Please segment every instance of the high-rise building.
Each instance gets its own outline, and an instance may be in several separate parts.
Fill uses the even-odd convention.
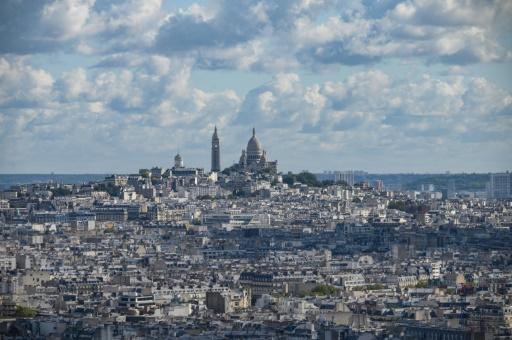
[[[220,145],[220,140],[217,133],[217,129],[215,126],[215,130],[212,139],[211,160],[211,171],[214,172],[220,172],[221,170],[221,166]]]
[[[378,180],[373,180],[372,183],[372,187],[373,187],[380,190],[384,188],[384,184],[382,180],[380,180],[376,179]]]
[[[450,180],[448,181],[447,190],[447,198],[450,199],[454,198],[455,196],[455,184],[454,180]]]
[[[347,183],[348,185],[353,186],[354,184],[354,172],[352,171],[341,171],[335,173],[335,181],[338,182],[343,181]]]
[[[491,173],[490,176],[490,180],[487,184],[487,199],[502,199],[510,197],[510,173]]]

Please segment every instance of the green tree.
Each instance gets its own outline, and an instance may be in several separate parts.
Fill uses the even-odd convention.
[[[111,196],[115,197],[119,197],[121,191],[121,187],[120,186],[116,186],[110,183],[107,185],[106,185],[103,183],[99,184],[94,187],[94,190],[100,191],[104,191],[108,193]]]
[[[428,288],[428,283],[425,281],[419,281],[415,286],[415,288]]]
[[[319,284],[310,291],[319,295],[331,295],[335,293],[336,293],[337,289],[333,286],[326,284]]]
[[[215,198],[212,196],[208,195],[204,195],[202,196],[198,196],[197,199],[200,200],[212,200]]]
[[[29,308],[21,306],[17,306],[14,315],[14,317],[32,317],[36,316],[37,313]]]
[[[228,167],[226,168],[220,172],[225,175],[229,175],[231,171],[232,172],[236,170],[235,169],[234,167]]]
[[[235,190],[233,194],[237,196],[238,197],[246,197],[247,195],[247,193],[243,190]]]
[[[399,201],[390,201],[387,208],[390,209],[394,209],[402,211],[405,211],[405,202],[401,200]]]
[[[283,175],[283,183],[288,184],[290,186],[291,186],[295,183],[296,179],[296,175],[292,174],[294,173],[289,172],[287,175]]]
[[[298,297],[302,298],[310,296],[314,296],[315,294],[309,291],[302,291],[304,292],[300,292],[298,295]]]
[[[293,173],[289,171],[287,175],[283,175],[283,183],[285,183],[291,186],[292,185],[296,182],[301,182],[299,183],[305,184],[311,187],[319,187],[323,186],[323,183],[317,179],[316,175],[313,174],[308,172],[302,172],[298,174],[293,174]],[[326,180],[325,184],[328,185],[332,185],[330,180]]]
[[[49,190],[52,192],[52,193],[54,197],[58,197],[71,195],[71,190],[70,190],[66,188],[61,187],[59,188]]]
[[[369,290],[379,290],[384,289],[387,287],[383,284],[379,283],[376,283],[366,286],[366,289]]]
[[[322,180],[321,182],[321,186],[324,187],[326,187],[334,185],[335,182],[332,180]]]
[[[358,197],[354,197],[352,200],[353,203],[361,203],[361,199]]]

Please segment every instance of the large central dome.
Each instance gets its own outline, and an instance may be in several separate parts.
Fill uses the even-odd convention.
[[[259,161],[263,153],[262,147],[260,142],[255,135],[255,128],[253,128],[253,135],[251,139],[249,141],[247,147],[247,160],[250,162],[255,161]]]

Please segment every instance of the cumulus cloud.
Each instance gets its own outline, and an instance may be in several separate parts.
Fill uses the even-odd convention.
[[[341,81],[330,81],[311,87],[303,87],[295,74],[282,74],[277,76],[272,83],[254,89],[245,98],[235,122],[241,126],[255,124],[268,132],[264,135],[274,141],[274,146],[290,159],[302,159],[300,154],[328,153],[335,157],[340,153],[348,153],[352,150],[368,149],[367,156],[376,161],[386,159],[388,152],[397,152],[393,157],[400,155],[415,158],[414,154],[420,150],[434,152],[428,159],[445,156],[450,152],[450,157],[469,157],[465,144],[470,141],[474,143],[491,141],[499,143],[501,151],[512,139],[503,132],[512,126],[512,95],[480,78],[450,78],[444,81],[424,74],[420,79],[412,80],[396,79],[380,71],[370,71],[352,75]],[[285,128],[296,133],[291,136],[279,134]],[[474,146],[473,151],[484,153],[486,148]],[[473,140],[467,137],[473,133]]]
[[[298,65],[303,65],[314,70],[321,69],[328,65],[354,65],[379,63],[384,58],[416,58],[427,63],[468,64],[480,62],[508,61],[510,54],[506,41],[512,27],[509,19],[512,7],[509,1],[435,1],[415,0],[407,1],[385,0],[373,2],[363,1],[343,5],[335,1],[289,1],[272,3],[259,0],[232,2],[221,0],[207,2],[203,5],[194,4],[188,8],[164,12],[161,0],[131,0],[127,2],[83,0],[39,1],[35,3],[25,0],[6,0],[0,6],[0,17],[2,24],[0,28],[0,52],[20,54],[57,51],[62,52],[71,51],[88,55],[108,55],[101,63],[112,62],[123,53],[152,53],[195,59],[200,67],[267,71],[289,71]],[[279,60],[279,70],[271,60]]]
[[[26,58],[21,58],[0,58],[0,107],[7,107],[40,106],[46,106],[50,96],[54,80],[51,74],[40,69],[35,69],[26,64]]]
[[[190,85],[190,68],[176,60],[149,57],[137,73],[124,68],[117,72],[102,70],[96,73],[79,68],[63,73],[56,81],[47,72],[27,66],[26,58],[0,59],[0,118],[3,127],[0,139],[0,148],[10,151],[2,154],[3,159],[11,161],[10,166],[16,166],[15,161],[22,163],[42,153],[53,160],[65,157],[76,160],[76,152],[84,162],[91,161],[100,156],[115,159],[128,159],[130,152],[142,152],[146,155],[155,154],[161,155],[180,146],[184,134],[201,126],[205,133],[215,125],[221,127],[228,123],[240,100],[233,91],[215,92],[204,92]],[[199,143],[204,143],[204,136],[199,134],[194,138],[187,140],[187,146],[192,149]],[[69,167],[78,166],[74,163],[68,163]],[[13,167],[19,171],[23,169]]]
[[[113,161],[141,151],[149,156],[185,143],[198,160],[215,124],[219,127],[228,153],[246,142],[245,130],[255,125],[268,147],[275,146],[275,153],[292,162],[305,150],[317,155],[324,152],[335,160],[341,150],[355,150],[350,156],[365,161],[357,152],[382,159],[388,149],[404,157],[412,156],[411,145],[455,159],[456,152],[467,155],[466,143],[485,143],[476,149],[484,159],[484,147],[502,151],[510,144],[511,94],[484,77],[472,75],[466,65],[484,63],[508,63],[512,60],[510,46],[512,2],[505,0],[486,1],[476,0],[390,0],[368,1],[301,0],[272,2],[259,0],[237,1],[215,0],[192,4],[187,8],[169,9],[162,0],[5,0],[0,3],[0,146],[8,159],[20,161],[49,151],[58,157],[78,150],[94,160],[101,151]],[[237,70],[241,79],[250,72],[273,76],[271,83],[254,85],[242,99],[234,88],[222,91],[209,91],[194,74],[198,70]],[[417,66],[419,75],[398,76],[387,70],[390,63]],[[68,60],[65,66],[35,66],[29,57],[34,54],[45,54],[46,59]],[[300,75],[324,73],[322,82],[304,82]],[[345,76],[340,79],[328,72],[341,70]],[[90,67],[79,63],[81,56],[87,56]],[[84,150],[84,140],[89,143],[94,151]]]

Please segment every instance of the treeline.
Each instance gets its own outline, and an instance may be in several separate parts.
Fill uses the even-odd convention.
[[[58,188],[49,190],[53,193],[52,194],[54,197],[58,197],[67,196],[71,194],[71,190],[69,190],[69,189],[62,187]]]
[[[292,172],[288,172],[288,174],[282,176],[283,182],[291,186],[292,185],[297,182],[308,185],[310,187],[324,187],[331,186],[336,184],[341,185],[347,185],[347,183],[343,181],[341,182],[336,182],[333,180],[328,180],[328,179],[320,181],[317,179],[316,175],[308,172],[302,172],[298,174],[293,174]]]
[[[462,173],[460,174],[454,174],[436,175],[429,177],[427,177],[410,182],[405,185],[405,188],[409,190],[413,190],[417,189],[418,185],[425,184],[433,184],[436,190],[446,189],[450,180],[454,181],[455,191],[466,190],[470,190],[474,191],[481,190],[485,190],[486,184],[490,179],[490,174],[476,173]]]
[[[119,197],[121,190],[121,186],[117,186],[110,183],[106,185],[102,183],[103,184],[99,184],[94,187],[94,190],[99,191],[103,191],[107,192],[110,196],[117,197]]]
[[[333,286],[326,284],[319,284],[309,291],[301,292],[298,296],[302,298],[304,297],[311,296],[321,296],[332,295],[336,294],[338,290]]]

